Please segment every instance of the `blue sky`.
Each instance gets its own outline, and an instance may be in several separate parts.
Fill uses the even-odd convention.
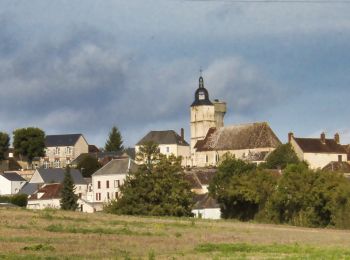
[[[287,132],[293,131],[296,136],[318,136],[323,130],[330,136],[339,131],[343,143],[350,143],[349,101],[350,63],[350,3],[313,3],[303,2],[261,3],[225,1],[191,1],[169,0],[97,1],[93,0],[59,1],[34,0],[28,1],[0,0],[0,130],[10,133],[17,128],[31,126],[41,127],[48,134],[71,133],[83,133],[90,143],[103,146],[111,126],[116,125],[120,128],[126,146],[132,146],[150,130],[179,129],[183,126],[189,138],[189,107],[198,84],[199,69],[203,68],[204,81],[211,97],[226,101],[229,107],[225,120],[226,125],[258,121],[267,121],[282,141],[286,141]]]

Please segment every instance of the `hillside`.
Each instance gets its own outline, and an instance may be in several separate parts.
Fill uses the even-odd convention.
[[[0,258],[13,259],[23,258],[38,259],[44,258],[57,259],[65,258],[74,259],[84,258],[97,259],[214,259],[236,259],[283,258],[288,257],[293,258],[308,257],[312,259],[327,258],[339,259],[350,258],[350,231],[319,229],[312,229],[284,226],[244,223],[232,221],[213,221],[186,219],[118,216],[103,214],[88,214],[46,210],[47,211],[32,211],[21,209],[10,209],[0,208]]]

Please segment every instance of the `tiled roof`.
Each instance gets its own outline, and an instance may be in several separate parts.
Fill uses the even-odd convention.
[[[151,131],[136,144],[137,145],[142,145],[146,143],[147,142],[153,142],[159,144],[174,144],[187,146],[189,145],[186,141],[182,139],[180,135],[179,135],[173,130],[166,130],[164,131]]]
[[[350,164],[347,162],[340,162],[336,161],[338,162],[331,162],[325,166],[322,170],[334,172],[345,173],[350,173]]]
[[[23,177],[18,174],[14,172],[7,172],[0,174],[8,180],[11,181],[26,181]]]
[[[196,176],[201,185],[209,185],[209,184],[215,175],[217,171],[217,169],[213,168],[212,169],[208,168],[193,168],[190,170],[185,170],[185,174],[192,174]]]
[[[298,145],[304,153],[336,153],[347,154],[347,153],[343,146],[339,144],[333,139],[325,139],[325,143],[322,143],[321,139],[317,138],[295,138],[296,137],[293,138]]]
[[[257,123],[243,124],[239,125],[235,125],[224,127],[218,129],[210,128],[204,140],[198,141],[195,146],[197,151],[230,150],[255,149],[253,148],[275,148],[281,144],[280,140],[278,138],[266,122]]]
[[[41,185],[37,183],[31,183],[27,182],[20,190],[18,193],[20,194],[24,194],[31,195],[37,191]]]
[[[202,186],[199,180],[196,176],[196,175],[191,172],[187,173],[184,174],[184,179],[190,184],[190,188],[193,189],[202,189]]]
[[[67,146],[74,146],[78,140],[82,135],[83,134],[65,134],[61,135],[47,135],[45,139],[45,146],[48,147]]]
[[[193,208],[194,209],[207,209],[220,208],[220,206],[216,200],[210,196],[209,195],[208,193],[204,194],[200,194],[195,196],[194,199],[195,204]]]
[[[62,183],[64,179],[65,171],[65,169],[57,168],[50,168],[46,169],[40,168],[37,170],[45,183]],[[75,169],[70,169],[70,173],[72,177],[74,185],[75,184],[86,184],[86,183],[82,175],[79,170]]]
[[[60,194],[63,186],[62,184],[46,184],[35,193],[28,198],[28,200],[35,200],[39,199],[42,200],[51,199],[60,198]],[[38,193],[43,193],[43,195],[42,196],[38,196]]]
[[[95,172],[92,176],[102,175],[119,174],[126,174],[130,172],[128,171],[135,171],[138,167],[135,162],[128,157],[124,157],[126,158],[114,159],[112,160],[104,166]]]

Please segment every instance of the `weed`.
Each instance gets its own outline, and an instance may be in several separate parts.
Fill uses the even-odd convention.
[[[155,257],[155,253],[153,249],[150,251],[149,251],[148,255],[148,259],[151,260],[155,260],[156,258]]]
[[[33,251],[53,251],[56,249],[53,246],[45,244],[36,244],[38,245],[27,246],[22,249],[26,251],[28,250]]]

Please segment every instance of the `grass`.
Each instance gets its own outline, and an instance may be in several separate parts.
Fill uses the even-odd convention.
[[[350,231],[323,229],[311,229],[298,227],[244,223],[236,221],[212,221],[187,218],[181,218],[117,216],[100,213],[94,214],[88,214],[53,210],[35,211],[19,209],[8,209],[0,208],[0,259],[350,259]]]

